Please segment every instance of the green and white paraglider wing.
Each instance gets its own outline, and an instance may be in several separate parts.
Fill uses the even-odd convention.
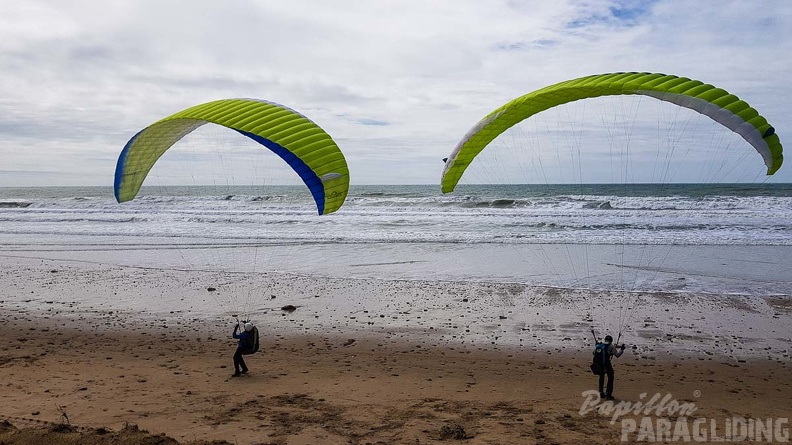
[[[705,83],[687,78],[655,73],[639,73],[631,72],[594,75],[558,83],[529,93],[503,105],[478,122],[461,140],[446,161],[441,181],[442,191],[446,193],[453,191],[466,169],[477,155],[500,134],[516,124],[536,114],[556,106],[579,100],[603,96],[624,95],[639,95],[648,96],[694,110],[710,118],[737,133],[756,149],[762,157],[767,168],[767,174],[772,175],[781,167],[783,159],[781,143],[772,126],[750,105],[724,90]]]
[[[334,212],[340,208],[347,196],[349,185],[349,173],[346,161],[338,146],[325,131],[302,114],[281,105],[266,101],[250,99],[225,99],[194,106],[167,117],[143,129],[128,141],[118,159],[115,175],[114,192],[118,202],[129,201],[136,196],[149,172],[160,157],[173,145],[186,135],[204,124],[211,123],[232,129],[268,148],[284,160],[301,178],[311,192],[320,215]]]

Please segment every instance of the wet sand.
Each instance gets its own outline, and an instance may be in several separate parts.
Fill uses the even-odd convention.
[[[85,428],[107,427],[116,430],[131,422],[155,434],[163,433],[184,443],[201,440],[224,440],[238,444],[268,443],[295,444],[433,443],[465,437],[468,444],[619,443],[621,424],[595,412],[580,415],[585,391],[596,389],[596,378],[588,370],[590,351],[582,333],[572,334],[545,319],[514,325],[520,307],[505,305],[487,313],[466,309],[478,317],[467,325],[441,318],[449,312],[417,309],[414,299],[393,300],[392,294],[425,295],[432,292],[458,299],[461,285],[370,281],[347,283],[340,281],[324,282],[322,290],[327,293],[335,286],[348,295],[356,286],[371,299],[347,302],[358,309],[323,318],[306,301],[318,300],[308,278],[280,277],[292,293],[269,287],[278,298],[259,314],[262,352],[248,358],[250,375],[231,379],[233,345],[228,318],[203,316],[198,310],[173,313],[135,308],[134,304],[157,306],[150,295],[157,294],[180,300],[178,289],[205,287],[204,277],[194,272],[151,271],[45,262],[7,262],[3,264],[0,317],[0,418],[18,428],[68,423]],[[773,324],[788,322],[787,299],[769,302],[767,314],[752,304],[743,309],[747,317],[770,318],[770,329],[780,329],[769,352],[758,340],[741,338],[713,347],[714,335],[723,340],[729,336],[716,331],[692,340],[685,337],[696,331],[678,319],[686,315],[659,309],[651,322],[663,326],[663,340],[639,343],[616,362],[616,398],[634,403],[656,393],[696,405],[695,415],[721,422],[733,418],[789,418],[792,413],[792,364],[783,345],[790,328]],[[466,298],[508,299],[511,294],[498,285],[468,284]],[[130,298],[128,306],[84,303],[101,301],[102,295]],[[133,280],[136,294],[150,299],[137,302],[124,291]],[[288,302],[295,302],[298,310],[289,314],[278,308]],[[727,329],[749,332],[755,327],[748,324]],[[691,346],[702,342],[709,346],[699,353]],[[0,441],[14,435],[0,428]],[[742,300],[727,302],[737,312]],[[676,310],[675,302],[668,301],[665,309]]]

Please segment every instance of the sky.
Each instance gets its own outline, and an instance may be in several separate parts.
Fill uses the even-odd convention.
[[[443,159],[478,120],[507,101],[547,85],[590,74],[623,71],[661,72],[703,80],[737,95],[759,110],[776,129],[781,138],[792,137],[792,120],[786,112],[792,96],[792,32],[792,2],[785,0],[728,1],[724,0],[558,0],[536,1],[500,0],[291,0],[287,1],[127,0],[28,0],[0,2],[0,187],[51,185],[112,185],[116,159],[127,140],[146,125],[189,106],[218,99],[240,97],[267,99],[300,111],[327,131],[344,151],[353,184],[439,184]],[[792,173],[783,167],[772,181],[792,183]]]

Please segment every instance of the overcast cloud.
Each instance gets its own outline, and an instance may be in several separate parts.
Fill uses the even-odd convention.
[[[465,132],[483,116],[515,97],[549,84],[589,74],[622,71],[665,72],[699,79],[727,89],[756,107],[775,127],[783,142],[792,136],[792,122],[786,113],[792,94],[792,32],[792,1],[644,1],[392,0],[186,1],[154,0],[38,1],[0,2],[0,186],[55,185],[111,185],[116,158],[128,139],[148,124],[191,105],[221,98],[254,97],[281,103],[303,113],[327,130],[343,149],[349,163],[353,183],[438,183],[442,162]],[[775,181],[792,180],[788,165]]]

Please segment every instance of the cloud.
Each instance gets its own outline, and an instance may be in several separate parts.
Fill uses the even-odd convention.
[[[225,97],[252,97],[278,102],[299,111],[326,129],[341,144],[358,183],[435,183],[443,166],[432,161],[444,158],[473,123],[503,103],[542,86],[588,74],[630,70],[664,72],[701,79],[727,89],[756,106],[776,127],[779,135],[792,134],[792,125],[785,109],[792,91],[784,82],[792,75],[792,66],[785,56],[792,48],[792,3],[781,1],[738,2],[633,1],[621,0],[536,2],[508,0],[486,2],[446,0],[343,0],[339,3],[310,0],[279,2],[193,0],[188,8],[176,0],[63,1],[35,0],[0,4],[0,157],[3,170],[28,171],[29,175],[0,175],[0,186],[72,183],[74,171],[90,185],[111,183],[115,159],[126,141],[142,127],[188,106]]]

